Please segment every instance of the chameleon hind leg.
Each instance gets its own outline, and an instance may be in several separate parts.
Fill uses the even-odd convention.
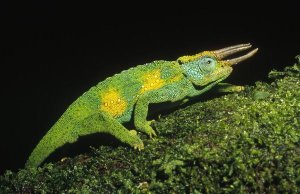
[[[91,134],[101,132],[105,133],[110,134],[122,142],[128,144],[134,148],[140,150],[144,149],[144,145],[142,141],[138,136],[136,132],[127,130],[124,126],[115,119],[109,115],[105,113],[101,112],[102,113],[97,113],[90,116],[85,119],[79,123],[73,132],[74,137],[77,137]]]

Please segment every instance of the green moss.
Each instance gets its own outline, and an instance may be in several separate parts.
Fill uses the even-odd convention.
[[[243,92],[225,95],[221,97],[204,102],[200,102],[178,110],[159,119],[154,125],[158,133],[158,137],[150,141],[146,136],[142,135],[145,145],[145,150],[139,152],[127,147],[114,148],[107,146],[92,149],[91,153],[53,164],[47,164],[40,168],[36,169],[21,170],[16,173],[8,171],[0,178],[0,193],[55,193],[59,192],[76,193],[109,193],[113,192],[118,193],[204,193],[300,193],[300,64],[300,57],[297,57],[298,64],[286,68],[284,72],[274,71],[270,72],[269,77],[274,81],[270,84],[257,82],[255,86],[248,86]]]

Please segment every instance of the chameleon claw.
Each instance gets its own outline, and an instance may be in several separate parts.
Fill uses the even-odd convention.
[[[134,145],[133,147],[135,151],[136,150],[140,151],[144,149],[144,145],[142,144],[138,145]]]
[[[137,132],[136,130],[129,130],[129,133],[132,138],[133,138],[132,142],[129,142],[129,143],[133,148],[135,150],[142,151],[140,150],[144,149],[144,145],[141,139],[138,137]]]
[[[156,120],[149,120],[151,121],[147,121],[146,133],[148,134],[151,139],[154,139],[152,138],[157,136],[157,134],[156,133],[151,126],[151,124]]]
[[[156,121],[153,119],[147,122],[149,122],[149,126],[150,125],[154,122]]]
[[[152,139],[157,136],[156,132],[153,130],[149,135],[151,139]]]

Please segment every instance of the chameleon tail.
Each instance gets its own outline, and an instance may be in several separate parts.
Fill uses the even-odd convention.
[[[58,148],[62,146],[67,143],[71,143],[75,141],[76,141],[77,138],[71,133],[70,133],[74,127],[74,123],[73,125],[72,122],[68,122],[68,119],[62,117],[47,133],[40,141],[33,151],[32,152],[27,161],[25,165],[26,169],[28,167],[36,167],[40,165],[46,158]]]
[[[70,105],[60,118],[52,127],[40,141],[34,149],[26,162],[25,167],[36,167],[40,165],[44,160],[58,148],[68,143],[72,143],[76,141],[80,134],[76,133],[76,126],[93,112],[93,106],[95,103],[89,101],[94,100],[93,96],[91,92],[87,92]]]

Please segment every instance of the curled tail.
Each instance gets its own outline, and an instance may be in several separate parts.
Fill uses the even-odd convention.
[[[36,167],[40,165],[46,158],[58,148],[62,146],[67,143],[71,143],[74,142],[77,138],[72,133],[74,126],[73,122],[68,122],[69,119],[68,119],[63,116],[58,121],[47,133],[40,141],[36,147],[34,149],[28,159],[25,165],[26,169],[28,167]]]

